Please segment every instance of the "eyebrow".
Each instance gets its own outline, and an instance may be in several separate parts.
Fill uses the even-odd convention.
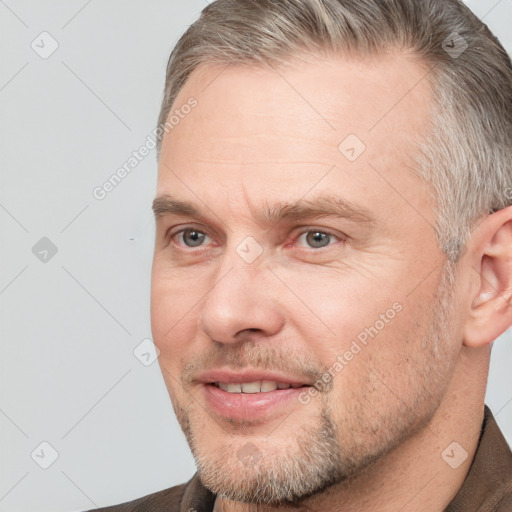
[[[248,205],[257,223],[264,224],[272,224],[282,221],[298,221],[305,218],[338,217],[347,219],[358,223],[375,224],[376,220],[368,209],[334,195],[323,195],[310,199],[303,199],[290,203],[279,202],[271,205],[265,202],[262,209],[258,210],[252,205]],[[176,199],[167,193],[156,198],[153,202],[153,211],[156,218],[166,215],[180,215],[201,218],[205,217],[200,208],[189,202]]]

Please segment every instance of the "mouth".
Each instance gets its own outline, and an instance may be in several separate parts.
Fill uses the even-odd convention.
[[[289,415],[293,410],[303,406],[298,397],[312,386],[305,384],[293,384],[275,381],[257,381],[234,383],[233,382],[215,382],[205,383],[203,387],[205,400],[207,408],[213,415],[230,423],[238,421],[259,423],[272,420],[284,415]]]
[[[221,382],[212,382],[210,384],[226,392],[231,393],[255,394],[256,393],[267,393],[279,390],[283,390],[292,388],[295,389],[308,386],[304,384],[296,384],[265,380],[260,380],[258,381],[237,383]]]

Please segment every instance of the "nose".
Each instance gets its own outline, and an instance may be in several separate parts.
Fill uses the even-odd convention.
[[[252,333],[260,337],[265,337],[274,335],[280,331],[284,324],[284,311],[279,306],[278,290],[272,274],[265,264],[246,263],[235,253],[230,257],[226,257],[215,274],[215,278],[211,288],[200,307],[199,327],[209,338],[222,343],[235,343]]]

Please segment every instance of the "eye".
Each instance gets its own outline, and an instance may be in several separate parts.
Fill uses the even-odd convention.
[[[319,230],[310,230],[303,233],[299,236],[297,240],[301,240],[305,236],[305,241],[307,245],[311,248],[315,249],[319,249],[333,244],[331,244],[332,239],[340,240],[340,238],[328,232]]]
[[[179,231],[173,234],[172,239],[176,238],[181,239],[181,242],[187,247],[200,247],[207,236],[205,233],[193,228],[187,228]]]

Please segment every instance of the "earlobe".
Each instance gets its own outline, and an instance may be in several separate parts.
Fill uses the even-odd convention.
[[[512,207],[508,207],[486,217],[472,237],[471,244],[473,248],[473,270],[478,276],[478,283],[477,290],[472,299],[469,314],[464,329],[464,344],[469,347],[476,348],[491,344],[498,337],[512,325]]]

